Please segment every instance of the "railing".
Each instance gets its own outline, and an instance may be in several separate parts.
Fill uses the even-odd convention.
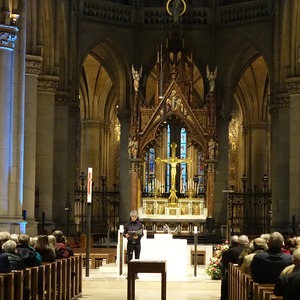
[[[35,300],[46,299],[50,299],[54,300],[59,299],[67,300],[80,298],[82,294],[82,256],[78,255],[65,259],[59,259],[52,263],[45,263],[42,265],[37,267],[27,268],[25,270],[8,273],[0,273],[0,300],[16,300],[29,299]],[[25,293],[27,297],[23,297]]]
[[[261,284],[255,283],[249,275],[242,272],[240,267],[236,265],[230,263],[229,266],[228,276],[229,286],[229,300],[250,300],[248,299],[257,300],[281,300],[284,298],[280,296],[275,296],[273,292],[274,288],[274,284]]]
[[[165,6],[161,7],[136,7],[136,5],[124,5],[107,0],[108,1],[90,0],[81,0],[80,4],[79,13],[85,17],[97,19],[102,22],[121,23],[124,25],[133,25],[138,24],[146,26],[151,26],[155,25],[159,26],[171,24],[173,22],[171,17],[167,12]],[[247,23],[270,20],[272,13],[272,1],[264,0],[259,0],[248,3],[243,3],[224,6],[220,6],[215,10],[211,7],[201,7],[192,6],[188,6],[186,11],[180,19],[181,24],[194,26],[195,25],[207,26],[213,23],[222,25],[223,26],[238,23]]]

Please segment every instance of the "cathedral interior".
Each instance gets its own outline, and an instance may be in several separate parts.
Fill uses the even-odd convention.
[[[60,0],[7,0],[1,2],[0,31],[1,124],[0,129],[0,229],[12,232],[26,232],[31,235],[59,228],[69,235],[85,233],[91,221],[93,234],[103,235],[116,233],[120,225],[128,221],[130,210],[137,210],[149,234],[168,232],[181,236],[193,235],[194,229],[204,235],[224,237],[234,233],[256,234],[275,230],[296,233],[300,223],[300,134],[300,5],[299,1],[276,0]],[[91,205],[91,217],[87,212]],[[86,202],[91,195],[91,203]]]

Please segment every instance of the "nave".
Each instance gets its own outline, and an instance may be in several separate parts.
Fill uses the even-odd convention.
[[[102,300],[127,300],[127,282],[126,278],[127,272],[125,268],[124,275],[119,276],[117,266],[116,264],[106,264],[108,265],[101,266],[100,269],[91,269],[88,277],[85,276],[85,268],[83,271],[82,294],[82,299],[91,300],[101,299]],[[189,265],[188,274],[184,279],[175,277],[169,278],[167,273],[167,300],[219,300],[220,298],[220,288],[221,280],[211,280],[209,276],[204,273],[205,266],[199,265],[197,269],[197,277],[194,276],[194,267]],[[160,300],[160,274],[139,274],[139,278],[136,282],[136,287],[135,300]]]

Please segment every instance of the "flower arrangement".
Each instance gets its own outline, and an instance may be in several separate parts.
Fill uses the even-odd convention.
[[[204,272],[212,278],[217,280],[222,278],[222,273],[220,265],[221,260],[223,252],[230,248],[227,241],[226,240],[224,244],[217,245],[213,253],[213,257],[211,258],[209,263]]]

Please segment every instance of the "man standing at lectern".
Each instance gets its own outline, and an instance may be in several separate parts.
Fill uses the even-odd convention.
[[[140,255],[141,247],[140,241],[143,235],[143,226],[141,222],[139,222],[138,218],[138,214],[136,210],[132,210],[130,213],[130,222],[126,223],[124,227],[124,231],[123,235],[127,238],[127,262],[129,262],[133,257],[133,253],[134,251],[135,259],[139,259]],[[137,275],[135,279],[138,279]]]

